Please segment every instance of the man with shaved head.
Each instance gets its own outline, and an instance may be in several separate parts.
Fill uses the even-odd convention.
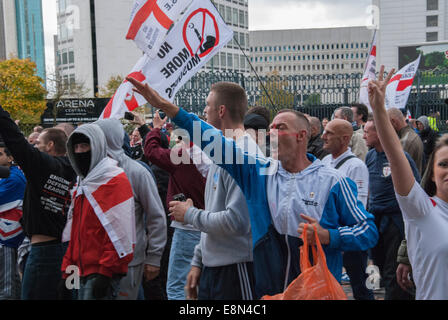
[[[363,139],[363,133],[359,132],[360,131],[355,131],[352,135],[351,140],[349,146],[357,157],[363,161],[365,160],[365,157],[368,151],[365,141]],[[335,110],[333,117],[335,119],[340,119],[345,120],[352,124],[354,120],[353,113],[352,109],[348,107],[342,107]]]
[[[315,117],[310,117],[309,119],[311,130],[310,134],[311,136],[309,141],[308,144],[307,152],[314,155],[315,156],[320,159],[321,159],[327,155],[329,155],[327,151],[323,149],[323,141],[321,138],[321,132],[322,128],[321,123],[319,119]]]
[[[335,119],[328,123],[322,136],[324,143],[323,148],[331,153],[321,160],[323,164],[338,170],[351,180],[356,183],[358,191],[358,200],[362,202],[365,208],[367,202],[368,194],[369,174],[368,170],[363,161],[356,157],[349,147],[349,145],[353,132],[353,127],[348,121],[340,119]],[[343,264],[349,277],[355,300],[374,300],[373,292],[365,286],[367,275],[365,272],[367,265],[368,256],[367,251],[346,251],[343,255]]]
[[[423,174],[422,170],[423,162],[423,143],[421,139],[415,131],[407,124],[403,115],[402,111],[396,108],[390,108],[387,112],[391,123],[398,135],[400,139],[401,144],[405,152],[406,152],[411,156],[415,163],[418,169],[420,174]]]
[[[301,273],[299,248],[303,243],[301,237],[306,237],[313,245],[315,240],[314,229],[324,249],[328,268],[335,278],[340,282],[342,270],[342,251],[366,250],[376,245],[378,233],[373,221],[373,217],[356,198],[357,190],[355,183],[336,170],[323,165],[320,160],[306,152],[311,131],[309,121],[301,112],[290,109],[279,111],[270,125],[271,151],[272,159],[246,152],[231,138],[225,138],[223,132],[202,121],[196,116],[163,99],[155,90],[130,77],[126,78],[135,86],[135,90],[144,96],[152,106],[161,109],[180,127],[187,130],[190,136],[193,136],[193,128],[200,128],[200,135],[192,140],[207,153],[213,161],[232,176],[245,195],[250,217],[250,224],[252,233],[255,298],[258,299],[265,295],[273,295],[283,292],[294,279]],[[241,250],[236,246],[232,252],[238,256]],[[219,142],[219,146],[211,148],[211,141]],[[222,114],[226,105],[219,105]]]

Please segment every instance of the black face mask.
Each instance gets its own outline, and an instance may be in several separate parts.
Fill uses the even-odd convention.
[[[91,161],[92,154],[91,151],[87,151],[89,152],[81,153],[74,153],[74,157],[77,165],[83,177],[86,177],[89,172]]]

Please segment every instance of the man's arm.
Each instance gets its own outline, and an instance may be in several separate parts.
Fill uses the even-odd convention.
[[[236,183],[231,177],[227,176],[229,178],[222,182],[227,186],[226,198],[224,202],[226,206],[225,210],[217,212],[212,212],[205,210],[198,209],[194,207],[190,207],[185,214],[184,219],[185,222],[192,225],[202,232],[225,236],[233,236],[244,235],[248,233],[250,229],[250,222],[249,215],[247,211],[247,206],[245,197]],[[244,211],[241,207],[246,208]]]
[[[42,168],[42,162],[48,163],[54,161],[52,157],[45,153],[41,152],[29,143],[28,142],[16,124],[11,118],[8,112],[6,111],[0,106],[0,132],[5,144],[10,151],[15,161],[25,173],[29,176],[29,173],[35,172],[36,168]]]
[[[155,182],[151,175],[143,168],[142,172],[139,174],[135,190],[137,198],[141,205],[146,216],[146,228],[147,240],[145,264],[160,267],[160,262],[166,243],[167,238],[166,234],[167,226],[165,211],[159,196]]]
[[[180,127],[188,131],[191,140],[200,147],[213,162],[222,167],[235,179],[245,194],[251,191],[250,184],[251,176],[247,171],[255,169],[258,176],[265,167],[269,167],[269,164],[264,157],[264,163],[260,163],[258,158],[254,156],[250,156],[237,147],[235,141],[224,137],[222,132],[211,126],[194,115],[190,114],[164,99],[153,89],[132,78],[126,78],[135,86],[134,91],[142,95],[153,106],[162,110]],[[196,141],[194,128],[195,124],[200,132],[200,141]]]
[[[171,150],[169,149],[162,148],[161,143],[161,134],[160,129],[154,129],[147,135],[144,147],[144,154],[147,159],[152,163],[164,170],[172,174],[176,169],[176,165],[172,163],[171,158]]]
[[[336,218],[341,226],[336,229],[328,229],[330,236],[330,240],[329,247],[345,251],[364,251],[375,246],[378,240],[378,231],[375,224],[373,215],[365,210],[365,208],[357,198],[357,191],[356,184],[351,180],[347,178],[341,178],[337,184],[331,189],[328,201],[325,206],[323,215],[320,222],[323,227],[330,224],[329,220]]]

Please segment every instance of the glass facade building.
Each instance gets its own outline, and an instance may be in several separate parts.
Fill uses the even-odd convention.
[[[43,25],[42,0],[15,0],[17,34],[17,41],[18,57],[21,59],[29,58],[37,64],[37,75],[46,81],[45,56],[44,29]]]

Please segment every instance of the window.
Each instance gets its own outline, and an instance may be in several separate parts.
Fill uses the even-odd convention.
[[[428,12],[430,10],[438,10],[438,0],[427,0],[427,8]]]
[[[234,65],[235,69],[239,69],[240,68],[239,61],[239,57],[238,55],[234,55]]]
[[[246,67],[246,61],[244,56],[242,55],[240,55],[240,67],[241,69],[245,69]]]
[[[239,26],[244,28],[245,26],[245,18],[244,11],[240,10],[239,11]]]
[[[426,35],[426,40],[427,42],[434,41],[438,41],[438,32],[427,32]]]
[[[434,16],[427,16],[426,19],[426,26],[429,27],[437,27],[438,25],[438,16],[436,15],[432,15]]]
[[[226,23],[231,24],[232,22],[232,9],[233,8],[229,7],[224,8],[226,9]]]
[[[225,7],[223,5],[219,4],[218,6],[218,10],[219,12],[222,16],[224,21],[226,21],[225,16],[226,12],[225,11]]]
[[[74,51],[72,50],[71,49],[68,53],[68,61],[70,64],[74,63]]]
[[[246,45],[245,37],[244,33],[240,33],[239,35],[239,39],[240,45],[244,48]]]
[[[233,55],[230,53],[228,53],[227,56],[227,67],[229,68],[233,68]]]
[[[64,64],[64,65],[68,63],[68,53],[66,52],[65,51],[62,55],[62,64]]]
[[[222,52],[220,54],[221,67],[224,67],[225,69],[226,65],[226,53]]]
[[[232,13],[233,13],[232,18],[232,24],[236,26],[238,26],[238,10],[239,9],[233,8]]]

